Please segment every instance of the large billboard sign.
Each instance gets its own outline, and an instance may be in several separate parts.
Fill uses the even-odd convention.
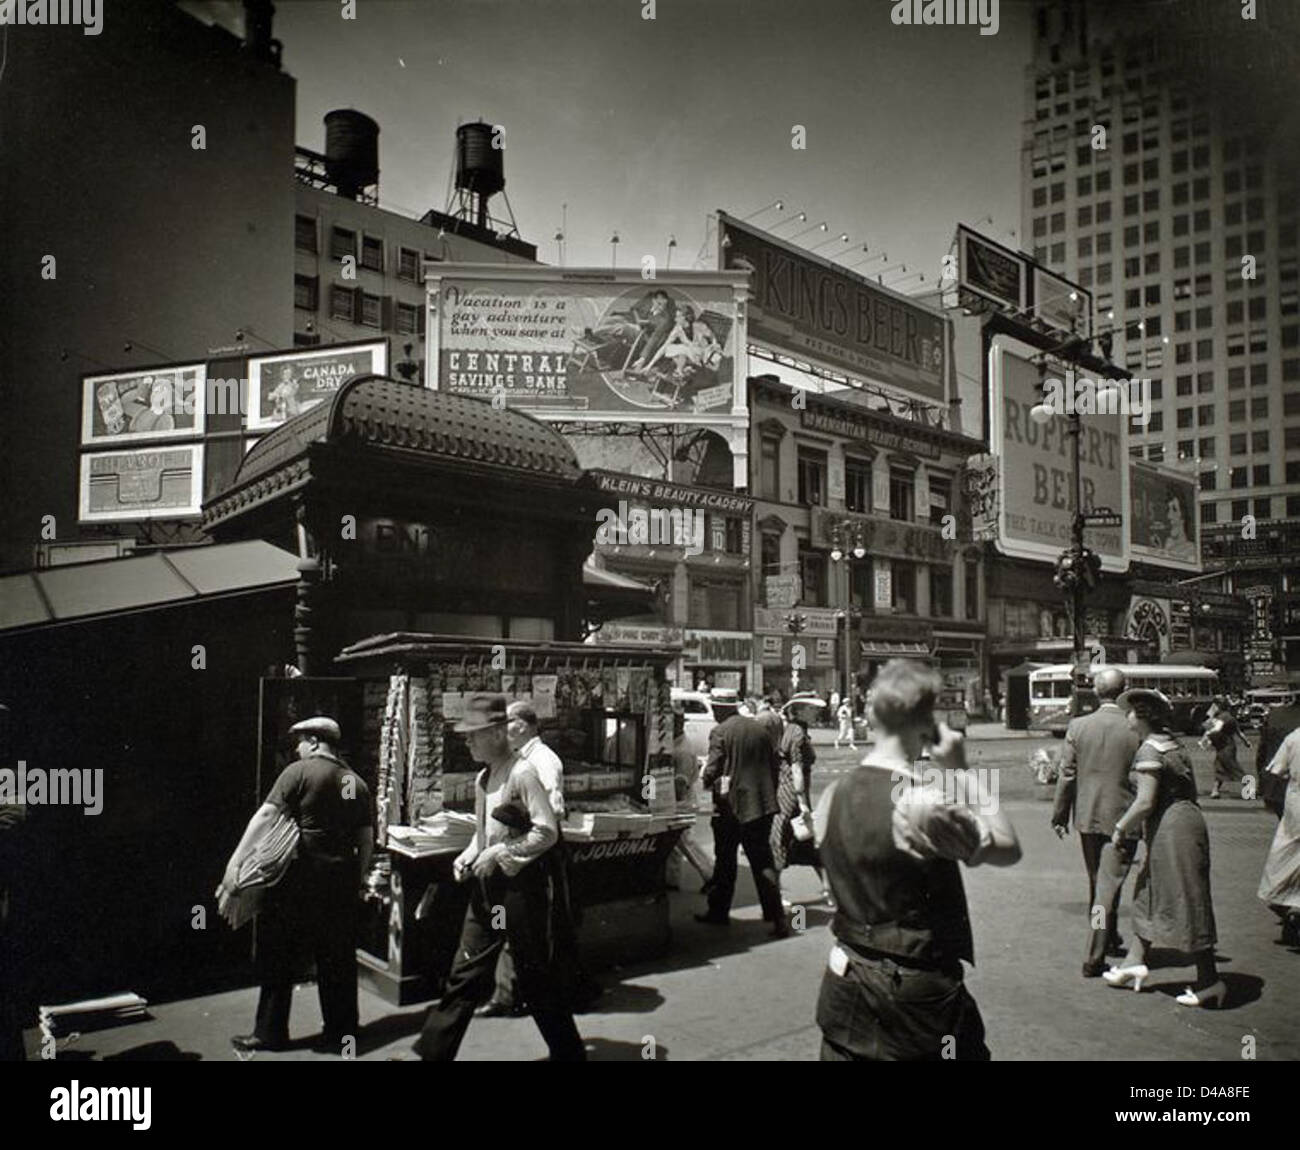
[[[1201,566],[1197,504],[1197,480],[1192,476],[1166,471],[1148,463],[1132,461],[1130,465],[1130,536],[1132,557],[1187,571],[1200,572]]]
[[[990,453],[999,459],[997,504],[999,511],[997,546],[1006,556],[1052,561],[1071,545],[1074,510],[1074,443],[1069,416],[1055,413],[1044,423],[1035,422],[1029,411],[1041,401],[1040,368],[1032,359],[1036,349],[1001,334],[992,340],[988,365],[990,385]],[[1129,564],[1129,532],[1124,513],[1129,507],[1129,460],[1126,438],[1126,415],[1115,413],[1081,415],[1079,450],[1083,510],[1087,515],[1109,510],[1119,516],[1116,525],[1085,527],[1085,543],[1100,555],[1104,571],[1125,572]]]
[[[719,212],[719,260],[722,267],[751,273],[752,299],[748,334],[754,343],[835,372],[884,384],[934,404],[947,403],[948,322],[943,313],[923,306],[910,299]]]
[[[82,454],[80,462],[79,517],[80,522],[118,522],[159,518],[172,519],[200,515],[203,487],[203,445],[189,444]]]
[[[1052,329],[1083,336],[1089,333],[1093,298],[1088,290],[1042,267],[1025,254],[1005,247],[964,225],[958,225],[956,240],[958,264],[957,276],[958,302],[967,307],[991,306]]]
[[[204,433],[206,364],[192,364],[133,370],[112,374],[83,376],[83,397],[81,443],[86,447],[113,444],[124,444],[170,438],[196,438]]]
[[[349,379],[362,375],[387,373],[388,363],[388,341],[381,340],[367,343],[337,345],[250,358],[248,362],[249,403],[247,425],[250,430],[264,430],[272,428],[328,399]]]
[[[429,271],[430,386],[499,403],[549,420],[714,423],[733,423],[745,413],[744,276],[716,273],[611,271],[477,265],[440,265]]]

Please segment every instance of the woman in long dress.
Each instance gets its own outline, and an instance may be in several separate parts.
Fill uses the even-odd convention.
[[[1147,848],[1132,902],[1136,941],[1124,964],[1102,974],[1108,984],[1140,989],[1149,972],[1147,957],[1151,946],[1170,949],[1192,956],[1197,968],[1196,982],[1175,999],[1181,1006],[1223,1006],[1227,988],[1218,975],[1215,959],[1217,936],[1210,887],[1210,848],[1206,824],[1197,802],[1197,789],[1190,760],[1177,739],[1169,734],[1170,702],[1159,691],[1139,689],[1122,694],[1117,703],[1128,712],[1129,725],[1143,738],[1133,763],[1137,797],[1117,823],[1112,841],[1119,848],[1124,840],[1143,830]]]
[[[1270,773],[1287,781],[1282,815],[1263,869],[1258,895],[1283,921],[1282,942],[1300,947],[1300,727],[1286,737],[1266,769]]]
[[[814,867],[822,886],[824,900],[834,909],[834,904],[827,886],[816,846],[811,836],[801,839],[795,833],[796,820],[810,818],[811,771],[816,755],[804,720],[791,714],[786,723],[779,748],[780,763],[777,794],[778,813],[772,824],[770,842],[778,874],[788,866],[803,865]]]

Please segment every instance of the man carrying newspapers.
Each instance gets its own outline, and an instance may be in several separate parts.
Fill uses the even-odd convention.
[[[312,1049],[342,1054],[344,1041],[355,1038],[358,1025],[355,930],[358,889],[368,870],[374,841],[369,787],[336,754],[342,736],[335,720],[320,715],[295,724],[289,732],[297,738],[297,761],[286,767],[249,823],[228,864],[217,895],[221,913],[234,928],[260,912],[258,963],[261,985],[254,1033],[231,1038],[233,1047],[242,1052],[285,1049],[289,1041],[288,1025],[294,981],[304,957],[315,957],[324,1031]]]

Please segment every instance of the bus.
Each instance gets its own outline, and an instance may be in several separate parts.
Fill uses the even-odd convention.
[[[1218,671],[1201,666],[1146,664],[1124,664],[1114,667],[1124,674],[1128,688],[1147,688],[1159,690],[1169,699],[1173,707],[1172,728],[1191,734],[1199,734],[1210,705],[1218,691]],[[1100,667],[1090,668],[1086,686],[1074,693],[1072,664],[1054,664],[1031,670],[1028,675],[1029,691],[1030,730],[1049,731],[1057,737],[1063,737],[1070,719],[1096,709],[1099,701],[1092,687],[1092,676]]]

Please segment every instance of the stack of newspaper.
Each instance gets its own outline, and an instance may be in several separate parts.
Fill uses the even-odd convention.
[[[39,1024],[44,1037],[58,1039],[68,1035],[140,1020],[147,1016],[147,1001],[134,992],[125,992],[107,997],[39,1008]]]
[[[468,845],[476,830],[476,819],[472,814],[443,810],[437,814],[424,818],[416,826],[389,825],[388,830],[389,846],[409,855],[416,856],[450,851],[458,853]]]

